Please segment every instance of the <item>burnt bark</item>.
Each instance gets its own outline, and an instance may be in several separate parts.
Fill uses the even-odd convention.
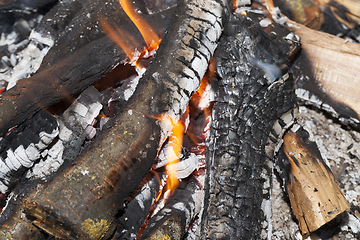
[[[207,143],[207,171],[205,205],[202,221],[202,228],[201,239],[266,239],[270,217],[267,211],[269,204],[270,178],[274,146],[281,134],[281,129],[289,125],[294,117],[293,110],[295,106],[294,82],[291,76],[280,70],[290,55],[290,47],[285,38],[287,31],[277,26],[270,31],[282,30],[275,35],[269,37],[257,23],[243,16],[233,17],[228,26],[215,54],[219,73],[221,77],[219,81],[219,88],[213,110],[213,119],[210,137]],[[288,122],[280,117],[288,113]],[[279,124],[279,129],[273,127],[275,123]]]
[[[40,108],[45,108],[62,100],[71,100],[74,96],[98,80],[120,63],[128,61],[127,57],[122,49],[105,33],[100,24],[101,19],[106,21],[112,26],[116,26],[122,29],[126,29],[138,43],[141,51],[145,44],[138,30],[122,10],[118,1],[110,0],[106,2],[92,1],[87,4],[72,6],[79,1],[66,1],[58,5],[44,17],[43,21],[35,31],[47,35],[49,31],[55,41],[55,46],[51,48],[35,76],[19,80],[16,86],[0,95],[0,132],[5,132],[10,128],[19,124],[35,113]],[[156,23],[158,32],[164,32],[173,10],[168,10],[144,17],[151,23]],[[67,17],[59,17],[62,13]],[[68,11],[73,8],[78,11]]]
[[[164,238],[177,239],[184,239],[185,234],[188,229],[190,224],[199,213],[201,208],[200,206],[201,204],[196,198],[196,191],[199,191],[199,186],[197,186],[197,181],[194,176],[190,176],[190,177],[182,182],[183,187],[181,186],[178,188],[166,203],[164,207],[155,215],[151,219],[148,224],[146,229],[139,239],[141,240],[150,239],[160,239]]]
[[[163,122],[159,122],[153,116],[164,114],[177,121],[185,110],[190,97],[195,92],[206,69],[222,31],[224,17],[223,12],[225,7],[216,1],[185,1],[181,7],[181,11],[175,17],[172,28],[162,42],[152,63],[141,80],[134,94],[130,99],[124,110],[112,123],[111,128],[106,129],[87,150],[82,153],[71,166],[58,173],[52,183],[36,197],[28,199],[26,206],[28,214],[38,219],[33,223],[52,234],[59,234],[63,238],[99,239],[108,237],[114,232],[114,217],[122,202],[136,187],[152,165],[159,148],[167,137],[171,127]],[[89,174],[81,174],[85,169]]]

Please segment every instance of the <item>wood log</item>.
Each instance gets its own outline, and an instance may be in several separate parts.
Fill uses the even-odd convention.
[[[290,32],[278,25],[269,27],[276,38],[269,37],[257,21],[258,16],[253,18],[241,16],[233,16],[228,24],[215,55],[215,60],[220,77],[218,90],[213,108],[211,129],[206,145],[206,170],[204,211],[202,215],[200,239],[267,239],[271,233],[271,214],[268,210],[271,203],[269,192],[271,170],[274,148],[285,129],[292,124],[296,102],[293,79],[286,71],[282,72],[279,67],[287,61],[297,43],[285,40]]]
[[[159,173],[154,171],[150,171],[144,178],[147,182],[141,186],[141,190],[134,198],[134,199],[127,204],[125,213],[119,218],[119,226],[116,231],[112,239],[133,239],[137,236],[140,229],[144,223],[151,212],[155,202],[159,194],[162,187],[161,181],[165,180],[165,175],[163,171]],[[133,195],[134,193],[130,194]]]
[[[329,112],[336,117],[340,117],[340,120],[358,126],[360,122],[360,98],[358,93],[360,92],[360,83],[358,85],[360,60],[360,45],[355,43],[348,42],[345,40],[326,33],[315,31],[295,22],[288,20],[287,24],[295,33],[301,37],[302,45],[302,53],[294,65],[299,75],[296,77],[299,83],[297,85],[297,95],[304,98],[305,101],[314,104],[323,109]]]
[[[107,238],[115,231],[114,217],[122,202],[136,187],[152,165],[158,150],[165,140],[171,130],[171,126],[163,122],[158,122],[153,116],[160,114],[170,117],[174,120],[178,120],[184,111],[191,96],[196,90],[206,70],[222,31],[223,23],[226,19],[224,2],[196,0],[198,1],[186,1],[181,4],[181,10],[174,16],[176,20],[161,44],[153,61],[141,80],[134,94],[130,99],[123,112],[113,122],[112,126],[103,132],[89,148],[80,155],[72,165],[57,174],[52,183],[37,196],[33,198],[29,198],[26,204],[27,213],[37,219],[32,222],[50,234],[66,238],[98,239]],[[85,169],[88,174],[82,174]]]
[[[52,145],[40,153],[36,147],[30,152],[37,157],[32,156],[26,161],[32,165],[35,160],[38,162],[27,172],[26,177],[22,177],[21,167],[17,170],[12,169],[11,174],[7,174],[7,178],[15,174],[17,185],[10,185],[9,194],[6,206],[0,216],[0,239],[41,239],[44,234],[29,221],[23,212],[24,208],[23,200],[27,197],[36,195],[46,184],[52,177],[51,173],[57,170],[63,162],[67,163],[75,158],[79,154],[82,145],[85,140],[85,130],[89,123],[97,116],[101,106],[99,102],[100,98],[100,94],[92,85],[81,94],[67,110],[57,119],[59,123],[59,132],[58,139],[50,143],[36,144],[38,147],[42,145],[42,149],[48,144]],[[39,137],[30,131],[22,131],[24,128],[41,131],[51,128],[52,125],[57,127],[56,119],[40,110],[40,112],[34,115],[32,119],[19,126],[18,130],[20,131],[19,138],[11,138],[16,144],[6,142],[5,146],[13,148],[18,146],[19,142],[26,149],[26,144],[33,143],[37,143]],[[55,158],[51,157],[52,148],[58,144],[63,147],[56,148],[55,154],[59,154]],[[11,134],[0,141],[2,144],[11,137]],[[28,157],[26,152],[21,155],[23,161],[24,157]],[[29,123],[38,124],[31,128]],[[19,154],[14,156],[19,159]],[[12,184],[11,177],[8,181]],[[0,179],[4,182],[7,179]],[[78,109],[82,110],[79,114]],[[44,124],[46,126],[38,126]],[[1,167],[1,171],[5,170]],[[16,162],[16,159],[11,160]]]
[[[355,0],[338,0],[334,1],[337,4],[344,6],[343,10],[356,17],[356,19],[359,19],[360,17],[360,2]],[[332,0],[317,0],[318,3],[323,6],[330,5],[334,4]]]
[[[281,164],[281,175],[285,180],[285,185],[291,204],[294,215],[298,219],[300,229],[305,237],[312,232],[318,229],[338,216],[342,213],[350,210],[350,206],[334,179],[332,172],[324,162],[318,149],[316,143],[311,140],[308,132],[296,123],[285,135],[283,145],[279,153],[279,157]]]

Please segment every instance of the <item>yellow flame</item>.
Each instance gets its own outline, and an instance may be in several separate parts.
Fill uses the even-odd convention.
[[[149,51],[156,49],[159,45],[161,41],[159,37],[150,26],[141,16],[141,15],[137,13],[128,0],[119,0],[120,3],[123,9],[136,26],[140,32],[144,39],[147,45]]]

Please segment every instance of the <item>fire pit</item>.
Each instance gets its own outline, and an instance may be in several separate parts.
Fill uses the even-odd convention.
[[[62,239],[173,239],[219,239],[274,239],[299,234],[298,226],[282,233],[277,227],[279,221],[271,212],[276,212],[275,190],[271,189],[272,182],[276,183],[273,167],[274,149],[279,149],[283,133],[294,124],[297,106],[293,80],[289,67],[300,47],[299,38],[281,25],[285,18],[272,10],[272,18],[281,24],[270,21],[266,8],[259,6],[237,8],[232,14],[226,1],[168,1],[153,3],[137,2],[134,7],[127,1],[96,1],[47,3],[33,8],[48,11],[32,32],[28,41],[16,45],[18,51],[4,60],[6,64],[15,65],[21,61],[12,58],[21,51],[24,60],[26,51],[37,48],[37,58],[41,54],[45,55],[42,65],[32,77],[16,81],[19,76],[28,77],[37,68],[35,64],[26,72],[6,78],[1,100],[0,128],[3,133],[1,171],[3,209],[1,235],[6,239],[39,239],[51,236]],[[352,214],[348,215],[349,229],[343,225],[344,234],[359,234],[350,227],[358,223],[356,205],[352,203]],[[342,121],[356,126],[358,116],[341,112]],[[3,6],[3,12],[26,10],[11,3]],[[300,79],[302,62],[294,62],[296,77]],[[339,199],[339,214],[348,208],[347,202]],[[350,156],[357,156],[357,145],[349,148]],[[25,140],[34,135],[33,141]],[[158,50],[157,45],[163,37]]]

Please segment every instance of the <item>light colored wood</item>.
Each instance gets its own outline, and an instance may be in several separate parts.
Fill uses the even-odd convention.
[[[304,143],[302,138],[299,138],[298,133],[290,131],[284,137],[284,152],[290,162],[291,170],[289,180],[286,186],[294,214],[298,220],[300,229],[305,236],[321,227],[345,211],[349,211],[350,207],[342,192],[338,187],[330,170],[325,166],[317,149],[314,151],[312,147],[316,146],[315,142],[308,144],[308,138]]]
[[[314,76],[320,87],[323,91],[337,101],[350,107],[360,115],[360,44],[349,42],[345,40],[329,34],[313,30],[292,21],[288,19],[287,26],[301,37],[302,45],[302,50],[307,56],[313,69]]]

